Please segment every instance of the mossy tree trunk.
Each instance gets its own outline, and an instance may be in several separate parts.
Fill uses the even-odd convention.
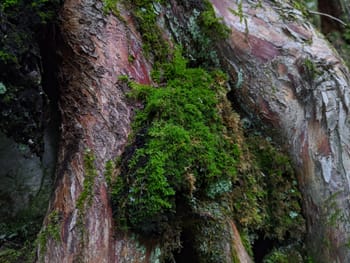
[[[57,181],[55,190],[42,233],[39,237],[38,261],[53,262],[138,262],[138,255],[144,256],[133,241],[126,238],[118,243],[114,238],[112,216],[105,175],[107,161],[113,159],[121,153],[126,142],[134,107],[127,103],[124,94],[127,88],[118,82],[118,76],[127,75],[142,83],[149,83],[150,66],[141,55],[141,44],[140,39],[129,17],[125,17],[128,22],[123,23],[114,16],[104,14],[102,2],[87,0],[78,1],[66,0],[60,14],[60,30],[63,44],[58,48],[62,61],[60,71],[61,96],[59,103],[62,115],[60,147],[58,155]],[[49,219],[52,213],[58,215],[54,223]],[[128,60],[129,54],[136,58],[132,64]],[[59,235],[53,233],[55,228]]]
[[[350,235],[349,194],[350,173],[349,134],[350,123],[348,118],[349,92],[348,70],[329,45],[297,11],[282,1],[266,1],[253,5],[244,0],[241,10],[234,0],[211,0],[216,12],[232,30],[230,38],[220,43],[218,49],[223,67],[232,79],[232,92],[248,115],[271,128],[277,139],[289,149],[299,176],[299,181],[304,197],[305,214],[307,218],[309,245],[317,262],[350,262],[348,244]],[[119,78],[126,74],[137,82],[147,84],[151,82],[150,77],[151,64],[142,54],[142,41],[133,20],[121,6],[119,16],[104,14],[102,2],[90,0],[66,0],[61,13],[61,31],[63,43],[59,51],[62,57],[60,106],[62,114],[62,131],[58,164],[56,189],[41,236],[43,240],[38,251],[38,261],[54,262],[152,262],[158,251],[152,240],[146,240],[145,247],[128,235],[121,235],[118,230],[114,229],[106,179],[106,163],[121,155],[127,142],[133,112],[137,105],[130,104],[125,96],[128,88]],[[233,246],[240,262],[252,262],[243,247],[233,221],[226,217],[226,227],[231,239],[223,241],[229,244],[227,255],[232,255]],[[181,9],[172,8],[174,17],[181,16]],[[197,1],[179,1],[195,7]],[[165,37],[170,30],[164,27]],[[229,10],[240,10],[243,12],[233,12]]]
[[[57,177],[56,188],[41,232],[38,239],[37,262],[154,262],[159,255],[156,244],[151,240],[141,243],[134,237],[120,231],[113,226],[113,219],[107,182],[112,171],[106,163],[121,155],[127,142],[133,111],[140,106],[129,103],[125,95],[128,90],[127,84],[122,80],[124,75],[141,84],[150,84],[151,65],[142,54],[142,42],[130,14],[120,6],[119,15],[105,14],[102,2],[87,0],[66,0],[60,13],[60,38],[62,42],[58,50],[62,60],[60,70],[60,99],[59,104],[62,115],[61,137],[56,176]],[[243,246],[236,228],[230,218],[225,218],[222,225],[228,239],[220,246],[224,247],[227,261],[231,261],[231,257],[241,258],[240,262],[251,262]],[[238,250],[237,254],[232,248]],[[207,240],[208,244],[213,241]]]
[[[349,113],[349,72],[343,62],[326,41],[300,13],[282,1],[274,3],[264,1],[261,8],[243,2],[241,18],[229,11],[239,9],[234,1],[211,0],[217,13],[232,30],[230,41],[221,44],[221,55],[237,84],[233,92],[241,103],[245,111],[255,119],[270,126],[271,130],[278,135],[274,137],[288,147],[298,173],[299,181],[303,196],[304,207],[308,228],[308,244],[316,262],[350,262],[349,238],[350,234],[349,194],[350,170],[349,134],[350,130]]]

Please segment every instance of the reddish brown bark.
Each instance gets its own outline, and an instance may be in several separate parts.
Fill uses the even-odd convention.
[[[50,215],[54,210],[59,216],[60,241],[56,240],[49,234],[46,238],[46,244],[38,250],[38,261],[51,262],[154,262],[157,243],[152,247],[153,242],[140,244],[136,238],[122,233],[114,227],[106,179],[104,175],[106,162],[120,155],[126,144],[135,105],[129,104],[125,97],[128,88],[126,84],[118,80],[121,75],[125,75],[139,83],[150,83],[149,74],[152,66],[143,56],[141,50],[142,42],[131,18],[126,11],[121,9],[121,19],[103,13],[102,3],[88,0],[66,0],[61,13],[61,29],[63,44],[59,50],[62,59],[61,72],[61,91],[60,106],[62,114],[62,130],[58,164],[56,190],[43,228],[50,226]],[[225,246],[227,262],[231,261],[233,254],[243,262],[250,262],[233,222],[227,219],[227,231],[230,237]],[[96,176],[93,180],[92,191],[87,193],[87,197],[81,201],[87,189],[84,181],[89,180],[90,172],[84,164],[87,155],[95,159],[93,163]],[[237,253],[231,250],[233,246],[239,249]]]
[[[245,2],[243,6],[243,20],[247,20],[247,29],[240,18],[232,13],[230,9],[237,10],[236,1],[222,0],[211,0],[217,13],[232,30],[231,38],[220,44],[222,63],[233,79],[237,81],[242,77],[244,82],[234,91],[243,108],[279,132],[281,139],[289,148],[295,164],[304,198],[305,212],[308,222],[309,247],[318,262],[350,262],[350,253],[346,246],[350,233],[349,197],[350,170],[348,105],[350,100],[348,70],[330,46],[297,11],[279,1],[263,1],[262,9]],[[121,154],[127,141],[134,105],[130,105],[125,98],[126,87],[118,80],[118,76],[126,74],[141,83],[149,83],[150,64],[142,55],[140,37],[126,11],[121,11],[124,22],[112,15],[104,16],[102,2],[89,0],[66,0],[61,15],[61,30],[64,44],[60,50],[62,58],[61,85],[62,136],[59,154],[56,191],[49,211],[57,211],[60,216],[59,225],[61,240],[57,242],[49,236],[46,250],[40,249],[45,262],[146,262],[152,259],[151,247],[146,254],[133,238],[114,234],[119,231],[113,228],[112,214],[108,198],[108,191],[104,173],[106,162]],[[77,205],[89,173],[84,167],[84,157],[87,151],[95,158],[94,165],[98,174],[93,182],[92,203],[84,202],[83,209]],[[227,218],[228,228],[237,257],[243,262],[250,261],[240,241],[234,224]],[[181,16],[181,10],[175,9],[175,2],[171,0],[174,16]],[[229,248],[226,255],[233,255]],[[135,59],[128,59],[130,55]]]
[[[114,262],[122,256],[115,254],[115,249],[121,249],[133,241],[119,242],[114,239],[112,216],[106,181],[104,174],[106,162],[121,154],[130,130],[130,122],[133,112],[133,106],[128,104],[125,98],[126,87],[117,80],[120,75],[127,75],[141,83],[150,83],[149,74],[150,66],[142,56],[141,49],[142,44],[130,18],[126,16],[126,23],[122,22],[112,15],[106,16],[102,10],[102,3],[98,1],[80,0],[66,0],[61,13],[61,31],[64,44],[60,49],[62,59],[61,72],[61,90],[60,107],[62,114],[62,124],[57,176],[57,185],[49,211],[56,211],[59,215],[60,241],[56,241],[52,238],[48,237],[46,248],[40,248],[39,259],[49,262]],[[80,208],[77,201],[84,190],[84,183],[89,172],[84,167],[84,157],[87,153],[95,159],[94,164],[97,174],[93,181],[92,192],[88,193],[87,199],[92,198],[91,204],[86,200]],[[136,248],[130,247],[128,253],[137,261],[139,253]],[[135,58],[133,62],[128,61],[128,55]]]
[[[247,112],[260,116],[262,122],[268,124],[281,134],[280,140],[288,146],[300,179],[300,186],[303,194],[305,213],[308,225],[308,244],[316,262],[350,262],[350,251],[347,246],[350,235],[349,193],[350,169],[349,134],[350,130],[349,113],[349,104],[350,100],[348,70],[343,62],[319,33],[302,17],[300,13],[282,2],[272,4],[265,0],[261,8],[255,8],[249,3],[243,3],[243,14],[247,24],[247,29],[239,16],[233,14],[230,10],[239,10],[234,0],[211,0],[217,13],[232,30],[229,41],[221,44],[221,54],[233,79],[237,79],[237,75],[241,74],[244,80],[243,85],[234,91]]]

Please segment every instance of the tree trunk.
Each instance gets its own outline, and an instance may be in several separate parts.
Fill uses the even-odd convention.
[[[128,75],[141,83],[149,83],[150,66],[141,55],[141,41],[129,17],[125,17],[127,22],[121,22],[113,15],[105,16],[102,10],[102,3],[98,1],[84,0],[80,1],[66,0],[61,13],[61,30],[63,43],[59,51],[62,59],[61,72],[61,90],[60,107],[62,114],[61,136],[58,163],[56,188],[46,221],[46,228],[42,231],[47,242],[46,246],[40,248],[37,259],[50,262],[139,262],[139,249],[133,240],[126,238],[120,241],[114,240],[112,215],[104,173],[106,162],[120,155],[127,140],[134,106],[127,103],[124,94],[127,88],[118,82],[118,76]],[[55,240],[50,231],[44,231],[53,224],[58,224],[60,240]],[[58,214],[57,222],[50,221],[51,214]],[[128,58],[131,54],[135,59],[134,63],[129,63]]]
[[[223,0],[211,0],[217,14],[232,31],[230,38],[220,43],[218,49],[223,67],[235,83],[233,92],[245,111],[273,129],[281,136],[279,140],[288,147],[298,173],[300,186],[303,194],[304,209],[307,220],[309,246],[317,262],[350,262],[350,253],[347,247],[350,232],[349,217],[349,173],[350,169],[348,104],[350,99],[347,88],[349,84],[348,70],[329,45],[297,11],[281,1],[262,1],[262,7],[243,2],[243,13],[236,15],[229,10],[239,10],[235,1]],[[105,174],[107,162],[121,155],[126,144],[134,109],[139,105],[130,104],[124,95],[128,87],[119,80],[120,76],[127,75],[140,83],[150,83],[151,64],[142,54],[142,42],[133,20],[126,10],[121,9],[118,17],[104,14],[102,2],[90,0],[66,0],[61,13],[62,44],[59,51],[62,58],[60,107],[62,114],[62,131],[58,163],[56,188],[41,235],[44,240],[38,251],[38,261],[55,262],[155,262],[157,255],[157,245],[152,245],[151,241],[141,244],[132,236],[122,235],[114,228]],[[228,234],[226,257],[229,263],[235,253],[240,262],[252,262],[242,244],[236,227],[230,218],[224,218]],[[180,18],[182,9],[176,9],[176,1],[170,1],[172,13],[166,15]],[[162,29],[166,35],[171,31],[164,22]],[[55,238],[54,229],[58,230],[59,238]],[[195,6],[196,1],[187,1]]]
[[[105,174],[107,162],[121,155],[126,144],[135,105],[129,104],[124,94],[129,90],[126,84],[118,79],[125,75],[139,83],[150,84],[149,74],[151,69],[150,63],[142,56],[142,42],[131,18],[126,11],[121,9],[120,19],[113,15],[106,16],[103,12],[102,3],[88,0],[66,0],[61,12],[61,30],[63,43],[59,49],[62,60],[61,71],[61,90],[60,107],[62,114],[62,130],[58,162],[56,189],[39,240],[38,261],[54,262],[155,262],[159,256],[157,246],[150,242],[140,243],[135,237],[124,234],[113,226],[113,220]],[[234,257],[240,258],[239,262],[251,262],[243,246],[236,228],[231,219],[227,218],[223,224],[228,234],[232,239],[227,241],[226,257],[227,263],[233,258],[231,246],[238,250]]]
[[[243,4],[243,20],[229,11],[239,9],[234,2],[226,0],[211,0],[217,13],[232,30],[230,41],[221,44],[222,56],[227,68],[236,82],[243,81],[234,91],[247,112],[259,118],[263,123],[268,124],[281,135],[282,142],[286,144],[293,159],[298,173],[300,186],[303,194],[304,208],[308,226],[308,243],[316,262],[350,262],[350,252],[348,248],[350,231],[349,198],[350,155],[349,148],[349,85],[348,70],[342,61],[329,45],[298,12],[280,1],[280,4],[263,3],[263,8],[254,8],[248,3]]]

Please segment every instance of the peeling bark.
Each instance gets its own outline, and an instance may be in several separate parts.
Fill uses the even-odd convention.
[[[309,246],[317,262],[350,262],[350,253],[347,247],[350,232],[349,195],[350,172],[349,131],[349,86],[348,70],[329,45],[298,12],[281,1],[263,1],[262,8],[243,2],[243,17],[236,16],[229,9],[238,10],[236,1],[222,0],[210,0],[216,12],[232,30],[231,38],[220,43],[219,51],[224,67],[236,83],[234,92],[246,111],[274,129],[281,135],[294,160],[304,198],[305,214],[307,218]],[[45,248],[41,247],[38,252],[38,261],[57,262],[154,262],[158,247],[145,247],[130,236],[122,235],[114,228],[106,181],[104,174],[106,162],[122,154],[126,144],[133,112],[137,105],[132,105],[124,98],[127,88],[117,77],[126,74],[139,83],[150,83],[149,73],[152,65],[141,53],[142,41],[126,9],[121,11],[124,22],[112,15],[104,15],[101,1],[85,0],[66,0],[61,13],[61,31],[63,44],[59,50],[62,59],[60,108],[62,113],[62,131],[58,162],[56,190],[47,215],[54,211],[58,212],[60,240],[56,240],[49,236]],[[230,233],[225,254],[229,263],[234,253],[241,262],[252,262],[243,246],[233,221],[226,218],[226,230]],[[173,16],[183,20],[182,9],[176,8],[176,1],[171,1]],[[84,163],[87,155],[93,159],[93,172]],[[92,191],[87,187],[92,173]],[[172,28],[162,28],[168,35]],[[49,215],[44,225],[50,225]],[[134,58],[131,62],[129,56]]]
[[[265,1],[262,8],[255,8],[249,3],[243,3],[243,14],[247,24],[247,29],[238,16],[233,14],[229,9],[238,10],[234,1],[222,0],[211,0],[217,13],[232,30],[231,38],[221,45],[221,54],[233,79],[237,79],[238,74],[243,75],[243,85],[234,91],[241,101],[246,111],[260,118],[262,122],[268,124],[280,133],[292,156],[297,170],[304,201],[304,209],[308,225],[308,244],[317,262],[350,262],[350,252],[348,248],[350,230],[349,197],[350,169],[349,135],[350,130],[349,113],[349,73],[343,62],[324,39],[298,12],[282,2],[278,5]]]
[[[58,163],[56,189],[44,225],[44,230],[50,226],[50,214],[54,212],[59,215],[58,227],[61,240],[55,240],[50,234],[45,237],[46,245],[38,250],[38,261],[55,262],[155,262],[159,253],[157,246],[141,244],[135,237],[124,234],[114,228],[112,214],[104,172],[106,162],[122,154],[126,143],[133,112],[137,105],[131,105],[125,97],[128,87],[117,79],[120,75],[127,75],[138,83],[149,84],[151,65],[141,53],[142,42],[130,16],[126,10],[121,10],[122,20],[113,15],[105,16],[101,2],[89,0],[66,0],[61,12],[61,24],[62,44],[59,50],[62,59],[61,72],[61,90],[60,107],[62,114],[62,132]],[[229,218],[223,223],[229,234],[224,244],[228,263],[234,254],[242,262],[252,262],[243,246],[238,232],[234,224]],[[92,161],[93,172],[84,164],[87,154]],[[91,192],[86,192],[89,180],[93,180]],[[128,57],[133,57],[132,62]],[[237,251],[231,250],[236,247]]]
[[[102,3],[98,1],[84,0],[79,1],[69,0],[64,3],[61,15],[61,31],[64,44],[59,50],[62,59],[61,72],[61,90],[60,107],[62,114],[62,131],[59,153],[56,190],[49,211],[55,211],[60,215],[59,228],[61,240],[57,241],[49,237],[46,248],[40,248],[38,260],[42,259],[46,262],[92,262],[123,262],[115,251],[127,249],[134,259],[129,261],[125,258],[125,262],[141,262],[137,258],[140,253],[132,241],[127,239],[123,241],[114,240],[112,216],[104,170],[106,162],[120,155],[127,140],[134,106],[128,104],[125,98],[126,87],[117,80],[120,75],[127,75],[142,83],[150,83],[149,74],[150,66],[141,54],[141,41],[129,17],[125,16],[126,22],[121,22],[114,15],[104,16],[102,9]],[[88,202],[80,196],[85,191],[84,184],[89,172],[84,165],[84,157],[88,152],[95,159],[93,163],[96,175],[92,180],[92,191],[86,195],[91,196],[92,201]],[[132,62],[127,61],[129,54],[136,59]],[[83,200],[80,208],[78,202],[79,198]]]

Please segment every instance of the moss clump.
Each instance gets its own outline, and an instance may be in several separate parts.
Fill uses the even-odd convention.
[[[279,242],[300,240],[303,230],[304,224],[299,205],[300,197],[289,159],[265,140],[255,137],[249,137],[246,141],[243,135],[237,135],[239,118],[232,113],[231,105],[227,102],[225,89],[226,79],[223,73],[215,72],[208,72],[200,68],[189,68],[178,49],[175,53],[172,63],[164,63],[169,57],[169,49],[162,39],[157,23],[157,11],[154,3],[161,1],[140,1],[128,3],[138,21],[145,43],[145,51],[153,52],[147,45],[158,53],[152,53],[157,63],[152,75],[157,87],[145,86],[130,82],[131,92],[129,97],[142,101],[145,107],[136,114],[130,144],[117,164],[118,175],[112,184],[112,200],[115,217],[120,228],[160,240],[162,252],[167,245],[171,253],[180,247],[178,240],[185,217],[190,221],[203,213],[195,208],[197,200],[211,202],[224,206],[222,200],[227,201],[227,211],[223,212],[227,217],[233,217],[247,236],[246,241],[248,247],[255,240],[248,235],[259,232]],[[188,40],[176,39],[187,47],[198,47],[198,50],[187,49],[184,54],[191,59],[191,66],[203,66],[209,68],[219,64],[216,54],[212,49],[216,39],[226,38],[229,32],[216,17],[211,5],[205,0],[197,10],[193,10],[186,29],[190,36]],[[215,255],[209,253],[210,247],[210,241],[199,254],[208,256],[208,262],[215,262],[224,249],[220,247],[220,242],[216,242]],[[202,229],[214,235],[223,229],[222,221],[215,219]],[[198,229],[196,234],[200,237],[202,233]],[[128,81],[126,77],[122,77],[121,81]]]
[[[187,19],[188,21],[185,28],[174,19],[168,17],[172,24],[171,29],[177,41],[187,48],[186,49],[184,54],[189,60],[191,67],[219,68],[220,64],[219,59],[215,47],[218,42],[228,38],[230,31],[228,27],[223,24],[222,18],[216,17],[214,9],[209,1],[203,1],[202,3],[194,8],[190,7],[188,12],[190,12]],[[183,32],[182,34],[178,34],[177,32]]]
[[[309,258],[305,259],[303,259],[302,255],[290,247],[285,247],[287,248],[274,249],[266,256],[264,257],[263,262],[264,263],[302,263],[300,262],[312,263],[312,262]]]
[[[215,198],[231,190],[229,182],[234,181],[236,174],[235,145],[230,144],[223,134],[224,126],[217,108],[218,100],[216,96],[216,91],[221,88],[214,80],[212,75],[201,69],[186,68],[186,61],[182,58],[180,50],[176,50],[173,63],[165,65],[162,73],[165,83],[159,88],[131,83],[132,91],[130,95],[134,98],[144,101],[145,107],[142,111],[138,112],[134,124],[134,142],[129,146],[128,153],[121,160],[122,172],[114,186],[113,197],[119,220],[123,217],[130,228],[144,233],[155,232],[160,222],[174,215],[176,207],[176,199],[181,197],[190,198],[194,196],[205,198]],[[228,186],[222,187],[225,182]]]
[[[301,237],[305,230],[304,228],[305,224],[300,205],[301,203],[301,195],[299,191],[295,175],[289,158],[274,147],[267,141],[257,140],[252,138],[251,144],[252,150],[256,157],[256,163],[262,173],[259,181],[260,181],[266,191],[263,197],[266,214],[266,218],[263,226],[266,232],[266,236],[280,240],[282,240],[287,237],[297,239]]]
[[[315,79],[317,75],[321,74],[320,73],[319,70],[318,70],[316,65],[310,59],[306,58],[304,61],[303,66],[304,72],[308,79],[311,80]]]
[[[60,217],[58,211],[53,211],[48,215],[47,219],[47,223],[43,228],[38,235],[36,242],[40,249],[40,255],[42,256],[44,255],[46,251],[46,247],[48,239],[50,238],[58,243],[61,239],[60,234]]]
[[[118,11],[117,5],[119,1],[120,0],[103,0],[104,7],[104,11],[107,12],[111,11],[112,12],[118,15],[119,13],[119,9]]]
[[[85,151],[84,158],[84,165],[85,175],[83,185],[83,189],[78,199],[77,200],[77,207],[79,210],[83,209],[85,204],[91,205],[93,194],[93,189],[95,177],[97,176],[97,172],[94,164],[95,158],[94,156],[89,149]]]
[[[169,48],[167,43],[163,39],[161,31],[157,25],[157,20],[158,14],[155,8],[156,5],[165,2],[162,0],[138,0],[134,1],[116,0],[104,0],[104,5],[105,11],[111,11],[119,17],[120,15],[116,5],[120,2],[125,5],[131,12],[133,16],[137,22],[139,31],[143,39],[143,49],[146,55],[148,56],[152,54],[154,57],[154,61],[160,63],[167,60],[169,52]],[[129,62],[134,60],[130,56]]]
[[[239,169],[238,182],[234,187],[233,195],[232,196],[234,201],[233,206],[235,221],[239,223],[242,233],[245,233],[245,244],[250,251],[249,245],[254,244],[255,239],[259,236],[273,241],[276,247],[287,245],[295,245],[294,250],[304,254],[302,245],[305,233],[305,221],[302,214],[301,205],[301,195],[297,185],[296,176],[292,167],[290,159],[279,149],[266,139],[256,136],[248,136],[245,141],[245,150],[242,156]]]
[[[111,186],[113,178],[114,171],[115,167],[115,162],[112,160],[110,160],[106,162],[105,166],[105,170],[104,175],[108,186]]]

